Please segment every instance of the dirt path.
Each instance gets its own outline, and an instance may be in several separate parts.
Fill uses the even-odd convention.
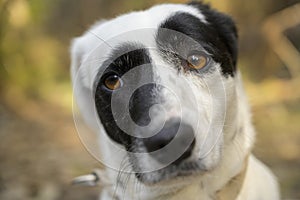
[[[0,104],[0,200],[31,200],[35,199],[46,200],[64,199],[65,200],[90,199],[92,200],[97,198],[99,188],[85,188],[70,186],[70,181],[73,177],[88,172],[99,164],[85,151],[76,134],[71,115],[67,113],[62,112],[62,109],[51,105],[32,105],[28,104],[28,108],[22,111],[17,108],[12,109],[6,105]],[[32,109],[29,113],[27,109]]]

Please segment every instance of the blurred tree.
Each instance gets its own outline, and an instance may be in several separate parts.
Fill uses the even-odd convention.
[[[0,1],[0,96],[3,89],[2,88],[4,87],[4,83],[6,79],[7,78],[5,69],[4,68],[4,51],[2,43],[7,26],[7,7],[9,6],[9,2],[11,1],[6,0],[8,1]]]
[[[289,78],[290,76],[285,65],[281,62],[270,47],[263,35],[261,29],[266,18],[273,13],[300,2],[299,0],[283,0],[279,1],[267,0],[262,1],[258,0],[254,0],[246,2],[237,0],[228,1],[229,6],[229,11],[234,17],[237,22],[240,32],[240,62],[242,67],[244,71],[246,71],[250,78],[256,81],[260,81],[268,77],[274,77]],[[278,70],[280,73],[278,77]]]

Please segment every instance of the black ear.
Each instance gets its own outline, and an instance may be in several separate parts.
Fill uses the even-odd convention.
[[[208,5],[198,1],[194,1],[187,4],[190,5],[200,10],[201,13],[203,14],[210,25],[214,26],[214,28],[218,33],[219,36],[224,44],[225,44],[228,51],[232,59],[232,63],[235,71],[237,61],[238,49],[238,38],[237,29],[235,23],[230,16],[227,15],[219,12],[213,9]]]

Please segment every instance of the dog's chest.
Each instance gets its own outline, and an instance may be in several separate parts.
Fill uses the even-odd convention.
[[[201,184],[197,184],[193,185],[189,185],[191,186],[184,188],[186,189],[181,190],[175,194],[172,194],[168,196],[165,197],[167,198],[163,198],[161,199],[172,200],[198,200],[199,199],[204,200],[213,200],[213,198],[211,198],[205,190],[206,189],[202,188]]]
[[[201,185],[202,184],[193,184],[183,189],[178,190],[175,192],[158,191],[157,193],[152,191],[152,192],[140,190],[138,195],[136,192],[130,192],[129,188],[128,190],[127,188],[126,194],[121,194],[119,195],[123,197],[121,199],[131,200],[132,199],[156,200],[208,200],[212,200],[216,199],[214,198],[210,195],[208,193]],[[110,200],[113,199],[111,195],[112,193],[107,191],[103,191],[100,199],[106,200]],[[158,194],[162,192],[165,193],[169,193],[166,195],[160,195]],[[157,196],[153,195],[155,194],[159,195]]]

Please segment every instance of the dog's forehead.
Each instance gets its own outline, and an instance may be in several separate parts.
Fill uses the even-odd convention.
[[[179,12],[187,13],[196,17],[203,22],[206,23],[205,17],[200,10],[192,6],[188,5],[166,4],[155,6],[147,10],[128,13],[120,16],[111,20],[103,21],[100,25],[99,23],[92,27],[92,29],[88,32],[88,36],[92,32],[98,36],[98,38],[94,38],[94,40],[98,40],[99,45],[99,38],[102,40],[107,41],[113,38],[117,38],[119,43],[109,44],[113,47],[118,44],[124,42],[130,42],[131,38],[125,37],[117,37],[130,32],[134,31],[138,34],[140,33],[136,30],[157,29],[165,20]],[[156,36],[152,34],[153,38]]]
[[[165,52],[177,54],[177,57],[186,58],[193,51],[201,51],[211,56],[214,61],[221,64],[222,71],[225,76],[229,75],[233,76],[236,60],[236,36],[234,30],[234,24],[229,17],[216,12],[207,7],[197,7],[193,5],[166,4],[156,6],[144,11],[133,12],[125,14],[113,19],[96,24],[83,35],[75,41],[75,54],[82,54],[79,61],[83,66],[83,71],[87,86],[93,88],[99,77],[100,72],[104,72],[105,68],[117,60],[120,56],[125,55],[123,65],[124,66],[131,62],[130,56],[126,56],[130,51],[134,51],[139,49],[143,49],[142,57],[148,56],[152,63],[178,65],[178,59],[172,59],[172,55]],[[129,47],[123,47],[129,44]]]
[[[80,49],[77,50],[84,53],[81,62],[85,67],[86,73],[90,77],[87,85],[94,84],[95,77],[101,67],[106,60],[112,56],[113,52],[125,43],[137,43],[141,44],[146,48],[156,48],[156,39],[157,31],[163,23],[173,16],[179,13],[185,13],[193,16],[203,23],[207,23],[205,15],[197,8],[191,5],[173,4],[163,4],[152,7],[148,10],[132,12],[127,14],[121,15],[113,19],[105,21],[100,21],[93,26],[82,36],[78,38],[76,42],[80,44]],[[114,55],[115,58],[126,52],[120,52],[120,55]],[[91,67],[87,67],[87,65],[92,65]]]

